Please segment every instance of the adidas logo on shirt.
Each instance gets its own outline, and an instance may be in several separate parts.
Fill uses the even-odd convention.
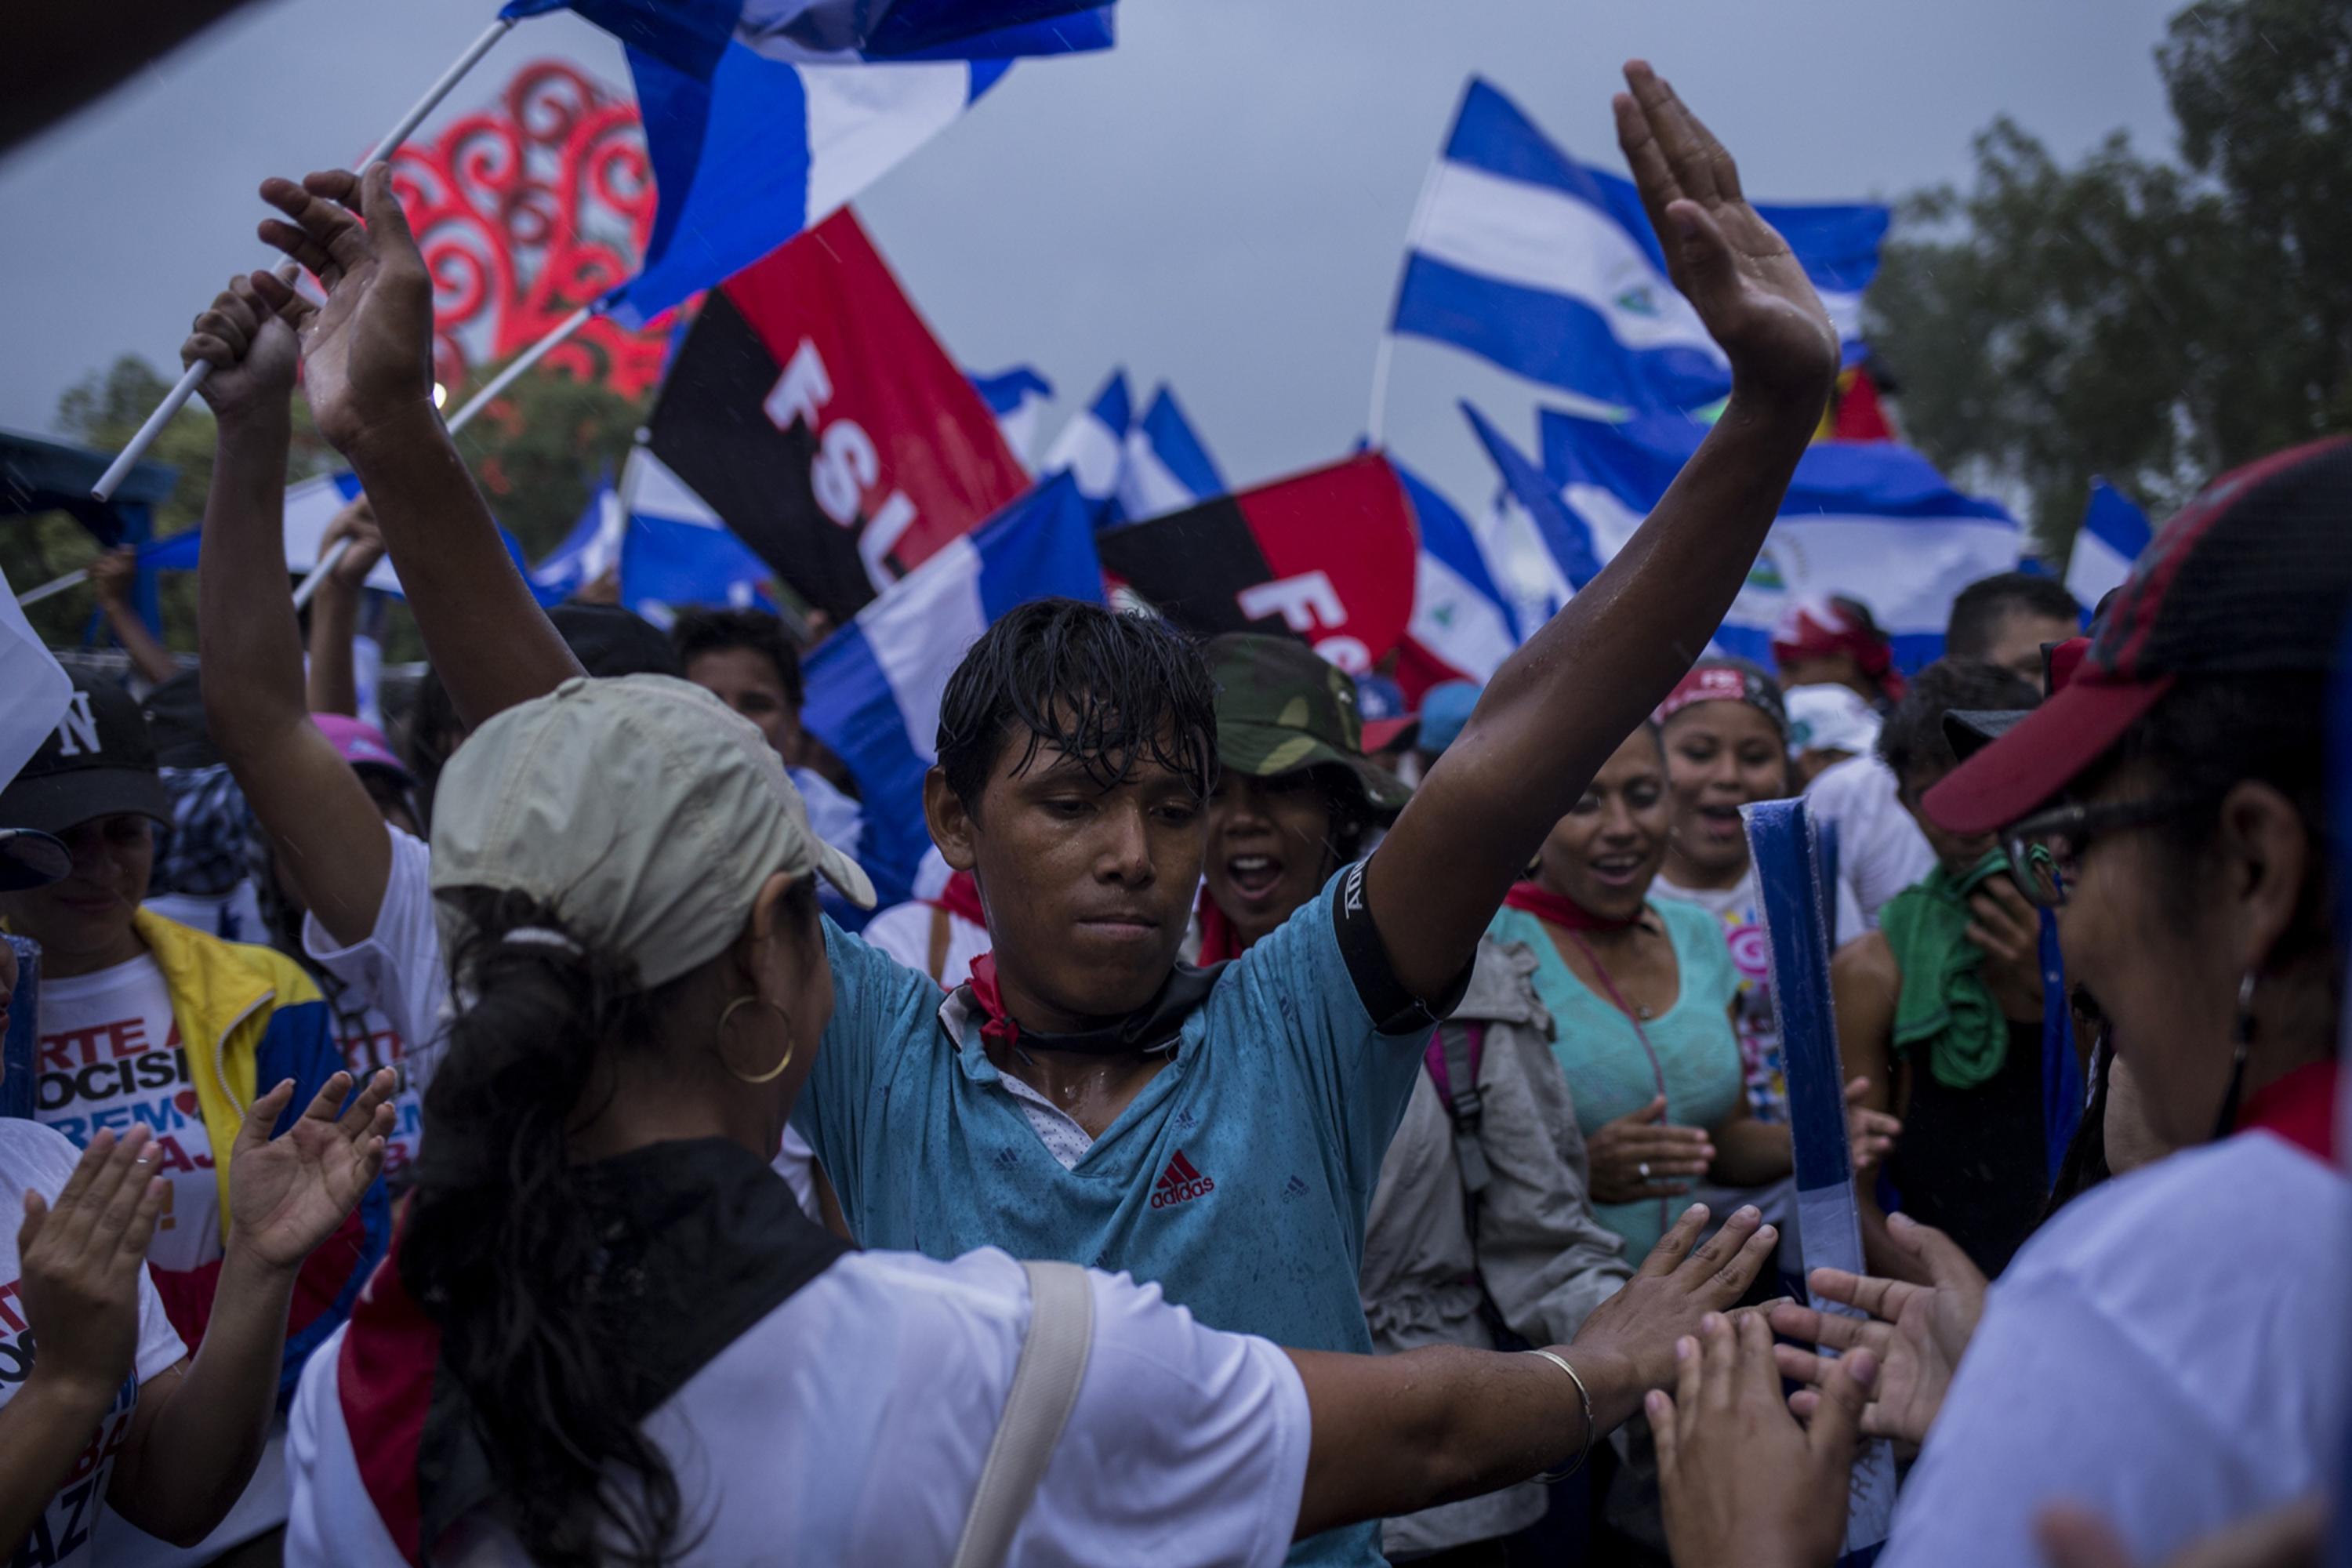
[[[1150,1207],[1159,1209],[1187,1202],[1213,1191],[1213,1180],[1202,1175],[1180,1149],[1174,1155],[1156,1184],[1150,1201]]]

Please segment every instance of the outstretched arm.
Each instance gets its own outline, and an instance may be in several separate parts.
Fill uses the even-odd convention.
[[[261,195],[290,221],[266,220],[259,234],[316,275],[328,299],[303,331],[304,389],[319,428],[350,461],[369,498],[426,647],[463,720],[476,726],[504,709],[545,694],[582,670],[519,574],[431,399],[431,281],[392,187],[390,166],[378,163],[363,178],[341,171],[264,182]],[[253,276],[272,304],[282,307],[293,292],[267,273]]]
[[[328,561],[340,542],[347,545],[331,568],[326,569],[311,605],[307,700],[310,711],[358,717],[359,706],[353,652],[366,577],[384,553],[384,546],[363,493],[341,510],[320,543],[320,560]]]
[[[1427,777],[1367,870],[1367,898],[1400,979],[1420,996],[1437,996],[1459,973],[1507,887],[1601,765],[1695,661],[1740,590],[1822,413],[1840,362],[1837,334],[1789,247],[1744,198],[1733,158],[1644,64],[1631,63],[1615,106],[1620,139],[1675,280],[1730,361],[1733,392],[1721,417],[1645,522],[1606,569],[1496,673],[1465,731]]]
[[[390,870],[392,845],[379,811],[357,776],[309,718],[297,619],[287,587],[283,536],[283,499],[298,347],[294,324],[311,308],[288,293],[281,312],[269,309],[254,281],[238,278],[199,318],[183,350],[184,363],[208,362],[215,367],[201,389],[216,416],[216,447],[199,569],[199,644],[208,729],[301,900],[341,946],[360,942],[373,932]]]
[[[115,638],[126,652],[136,673],[152,684],[160,684],[176,675],[178,668],[169,652],[138,612],[131,596],[137,575],[137,552],[124,545],[100,556],[90,566],[89,574],[100,609]]]

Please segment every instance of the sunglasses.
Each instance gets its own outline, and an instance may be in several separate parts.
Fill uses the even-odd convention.
[[[2006,829],[2001,837],[2011,878],[2024,896],[2036,907],[2055,909],[2066,903],[2068,886],[2076,875],[2081,856],[2092,839],[2102,835],[2150,825],[2183,815],[2201,804],[2196,796],[2171,795],[2142,800],[2063,805],[2029,816]]]

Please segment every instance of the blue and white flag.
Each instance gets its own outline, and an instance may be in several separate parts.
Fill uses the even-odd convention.
[[[694,492],[645,446],[633,448],[622,479],[619,505],[627,519],[619,554],[620,603],[657,625],[667,625],[678,609],[696,606],[773,609],[766,589],[774,571],[749,549]]]
[[[1522,636],[1528,636],[1601,570],[1591,530],[1562,500],[1558,487],[1465,400],[1460,406],[1497,469],[1502,488],[1491,526],[1497,531],[1489,551],[1513,562],[1507,572],[1515,585],[1514,598],[1538,607],[1538,613],[1521,618]],[[1537,554],[1523,562],[1531,546]]]
[[[988,405],[1009,448],[1025,467],[1030,461],[1045,405],[1054,396],[1054,385],[1031,366],[1022,365],[992,374],[966,372],[975,390]]]
[[[1895,443],[1823,443],[1807,448],[1748,583],[1715,637],[1719,651],[1770,664],[1770,633],[1790,604],[1843,594],[1860,599],[1891,637],[1897,665],[1910,670],[1939,656],[1952,601],[1961,588],[1988,575],[2016,569],[2023,540],[2017,522],[1996,502],[1959,492],[1921,454]],[[1655,505],[1706,431],[1681,416],[1658,416],[1615,425],[1546,411],[1541,416],[1545,473],[1591,534],[1599,561],[1611,559]]]
[[[303,480],[289,488],[284,496],[283,531],[289,573],[306,576],[316,569],[325,533],[344,507],[362,493],[357,476],[346,471]],[[142,569],[196,571],[200,566],[202,530],[192,528],[164,538],[141,551]],[[388,553],[373,567],[363,585],[398,595],[402,590]],[[509,554],[520,569],[524,569],[520,543],[502,526],[498,531]]]
[[[1408,642],[1445,668],[1451,675],[1431,675],[1431,679],[1462,679],[1484,682],[1514,652],[1521,640],[1511,611],[1481,546],[1462,514],[1424,480],[1391,458],[1391,464],[1415,515],[1418,534],[1413,608],[1407,633]]]
[[[910,0],[894,6],[770,0],[578,0],[572,7],[623,39],[627,52],[660,202],[638,274],[599,301],[613,318],[634,328],[740,270],[829,216],[954,120],[1000,79],[1016,57],[1109,47],[1110,6],[1070,7],[1055,0]],[[525,16],[564,7],[559,0],[513,0],[501,16]],[[810,47],[811,40],[833,40],[842,47]]]
[[[1133,422],[1130,396],[1122,369],[1115,369],[1091,404],[1066,424],[1038,466],[1041,479],[1066,471],[1072,475],[1078,494],[1095,508],[1098,525],[1108,527],[1118,523],[1117,494],[1124,468],[1127,437]]]
[[[971,532],[954,541],[881,594],[806,658],[803,724],[847,763],[859,783],[868,825],[861,859],[887,906],[909,897],[918,866],[929,845],[922,805],[924,774],[935,762],[940,703],[946,683],[970,647],[993,620],[1023,603],[1055,595],[1102,602],[1101,571],[1093,542],[1094,517],[1072,474],[1064,473],[1033,489]]]
[[[618,493],[608,479],[600,483],[590,498],[574,527],[558,545],[526,573],[526,580],[543,605],[562,603],[619,565],[628,520]]]
[[[2094,478],[2088,507],[2074,544],[2064,576],[2064,586],[2086,610],[2095,609],[2101,598],[2123,584],[2133,563],[2149,542],[2153,530],[2147,513],[2102,478]]]
[[[1140,521],[1184,509],[1204,500],[1227,493],[1229,489],[1167,385],[1158,385],[1144,416],[1126,433],[1117,499],[1124,521]]]
[[[1722,397],[1729,389],[1728,363],[1667,274],[1664,256],[1632,181],[1580,163],[1557,147],[1500,91],[1474,77],[1415,216],[1391,330],[1450,343],[1535,381],[1629,409],[1693,408]],[[1782,233],[1824,300],[1853,363],[1860,353],[1860,296],[1875,271],[1890,211],[1880,205],[1759,206],[1759,212]]]

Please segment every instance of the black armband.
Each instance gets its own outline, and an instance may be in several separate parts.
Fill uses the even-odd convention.
[[[1344,873],[1332,904],[1337,942],[1360,1000],[1380,1034],[1402,1034],[1427,1030],[1454,1011],[1466,992],[1475,960],[1475,952],[1441,996],[1427,999],[1414,995],[1400,978],[1364,896],[1368,859],[1355,863]]]

